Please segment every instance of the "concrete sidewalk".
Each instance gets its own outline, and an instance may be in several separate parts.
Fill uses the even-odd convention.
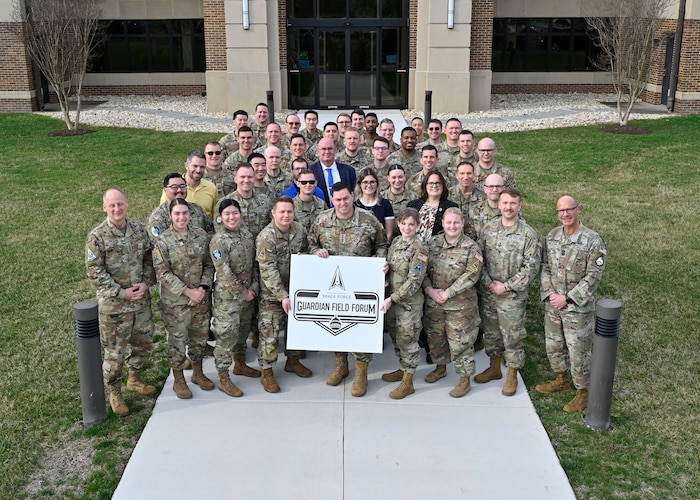
[[[195,396],[189,400],[178,400],[172,389],[172,375],[168,378],[150,419],[134,451],[113,498],[118,499],[186,498],[391,499],[461,498],[516,499],[572,499],[576,498],[520,378],[517,395],[509,398],[501,395],[502,380],[483,385],[473,384],[471,392],[459,400],[447,395],[458,379],[450,364],[447,378],[430,385],[422,380],[432,367],[422,363],[415,377],[416,394],[396,402],[387,395],[398,384],[382,382],[381,374],[399,367],[388,336],[384,339],[384,354],[375,355],[370,367],[368,394],[360,399],[350,396],[353,368],[348,379],[336,388],[324,384],[334,362],[330,352],[310,353],[304,363],[315,372],[311,378],[302,379],[283,371],[283,355],[274,370],[282,391],[276,394],[265,393],[259,380],[235,376],[233,380],[246,394],[241,398],[231,398],[216,389],[206,392],[188,382]],[[203,365],[208,376],[218,383],[213,358],[208,357]],[[483,350],[477,354],[477,373],[489,364]],[[248,350],[248,363],[256,367],[253,350]]]

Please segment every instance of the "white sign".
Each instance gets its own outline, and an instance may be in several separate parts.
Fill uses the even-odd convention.
[[[384,298],[385,276],[383,272],[384,259],[371,257],[331,256],[325,259],[314,255],[291,255],[290,292],[291,309],[288,317],[287,348],[293,350],[313,350],[343,352],[381,353],[383,342],[383,313],[379,310]]]

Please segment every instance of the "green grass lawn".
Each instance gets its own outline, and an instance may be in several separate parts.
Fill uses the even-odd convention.
[[[654,132],[643,137],[605,134],[598,126],[492,135],[499,146],[499,160],[513,169],[524,197],[523,215],[543,235],[558,223],[554,203],[562,194],[574,194],[582,208],[581,220],[606,238],[609,260],[598,296],[622,301],[623,310],[610,432],[595,432],[586,428],[583,415],[567,415],[561,408],[574,394],[541,395],[533,386],[552,377],[544,350],[541,310],[535,291],[531,294],[527,366],[522,373],[534,403],[579,498],[695,498],[700,490],[700,440],[696,435],[700,425],[700,339],[698,335],[700,292],[698,209],[700,116],[634,122]],[[111,415],[105,424],[86,430],[82,428],[72,304],[95,296],[85,276],[84,245],[87,232],[104,218],[100,199],[106,187],[121,186],[130,200],[130,216],[143,221],[158,202],[165,173],[182,170],[187,152],[213,138],[211,134],[101,128],[96,133],[78,137],[48,138],[46,133],[63,128],[60,121],[33,115],[0,114],[0,147],[7,161],[0,171],[0,184],[4,190],[0,218],[0,300],[4,307],[0,319],[0,498],[43,497],[110,498],[153,405],[153,398],[126,393],[132,415],[121,420]],[[159,327],[155,355],[144,377],[161,385],[168,372],[163,353],[163,334]],[[472,450],[476,460],[481,450]]]

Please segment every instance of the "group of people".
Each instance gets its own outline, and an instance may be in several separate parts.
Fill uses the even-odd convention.
[[[446,376],[446,366],[451,360],[460,379],[449,395],[460,398],[469,392],[475,370],[474,347],[481,330],[490,366],[473,378],[479,384],[501,379],[503,361],[507,369],[502,395],[514,396],[525,357],[525,320],[528,289],[541,271],[540,298],[544,302],[546,349],[556,379],[536,387],[542,393],[578,390],[563,410],[574,413],[586,408],[594,317],[594,296],[605,266],[606,251],[603,239],[579,221],[580,205],[570,195],[559,198],[556,209],[561,226],[552,230],[543,241],[522,217],[522,200],[513,171],[496,161],[496,143],[488,136],[475,143],[473,132],[463,129],[459,119],[429,120],[424,138],[423,119],[416,117],[401,131],[400,144],[393,143],[394,123],[362,110],[342,114],[319,129],[316,111],[304,113],[305,129],[296,113],[286,116],[284,129],[270,118],[266,104],[259,103],[251,120],[243,109],[233,113],[234,132],[189,153],[183,174],[175,172],[164,177],[161,202],[144,225],[127,217],[128,201],[118,188],[107,189],[102,203],[108,219],[88,234],[86,253],[87,274],[97,289],[101,336],[104,353],[103,373],[110,390],[110,405],[119,416],[129,413],[121,391],[123,364],[129,368],[126,389],[148,395],[156,391],[138,375],[150,353],[153,333],[149,288],[159,282],[161,311],[167,335],[167,357],[174,376],[174,390],[179,398],[193,397],[183,372],[192,365],[191,382],[208,391],[216,386],[201,369],[211,329],[216,340],[214,356],[221,391],[236,398],[244,394],[231,380],[230,369],[235,376],[260,377],[265,392],[280,391],[273,369],[278,359],[279,335],[284,335],[291,306],[289,292],[291,254],[305,253],[325,258],[335,255],[385,258],[386,292],[381,307],[399,362],[399,369],[382,375],[382,380],[400,383],[388,395],[399,400],[415,392],[413,377],[419,364],[420,335],[434,368],[424,379],[432,384]],[[370,353],[352,353],[355,368],[351,394],[358,397],[366,394]],[[336,386],[349,374],[348,353],[335,352],[335,365],[325,382]],[[304,378],[313,374],[302,362],[303,351],[287,351],[284,370]],[[245,363],[248,336],[257,352],[259,371]]]

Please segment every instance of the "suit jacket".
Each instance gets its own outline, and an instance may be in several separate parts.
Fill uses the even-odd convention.
[[[331,206],[330,200],[328,196],[328,189],[326,181],[326,172],[324,166],[318,161],[308,166],[313,171],[317,181],[317,186],[323,193],[326,206],[330,208]],[[342,181],[349,185],[351,191],[353,194],[357,182],[355,169],[349,165],[336,162],[337,167],[341,178],[340,180],[333,180],[336,182]]]
[[[445,232],[442,225],[442,220],[444,212],[448,208],[455,207],[460,208],[457,204],[449,200],[440,200],[432,232],[432,236]],[[425,200],[421,199],[416,199],[418,200],[413,200],[408,203],[406,207],[414,208],[420,212],[421,207],[425,204]]]

